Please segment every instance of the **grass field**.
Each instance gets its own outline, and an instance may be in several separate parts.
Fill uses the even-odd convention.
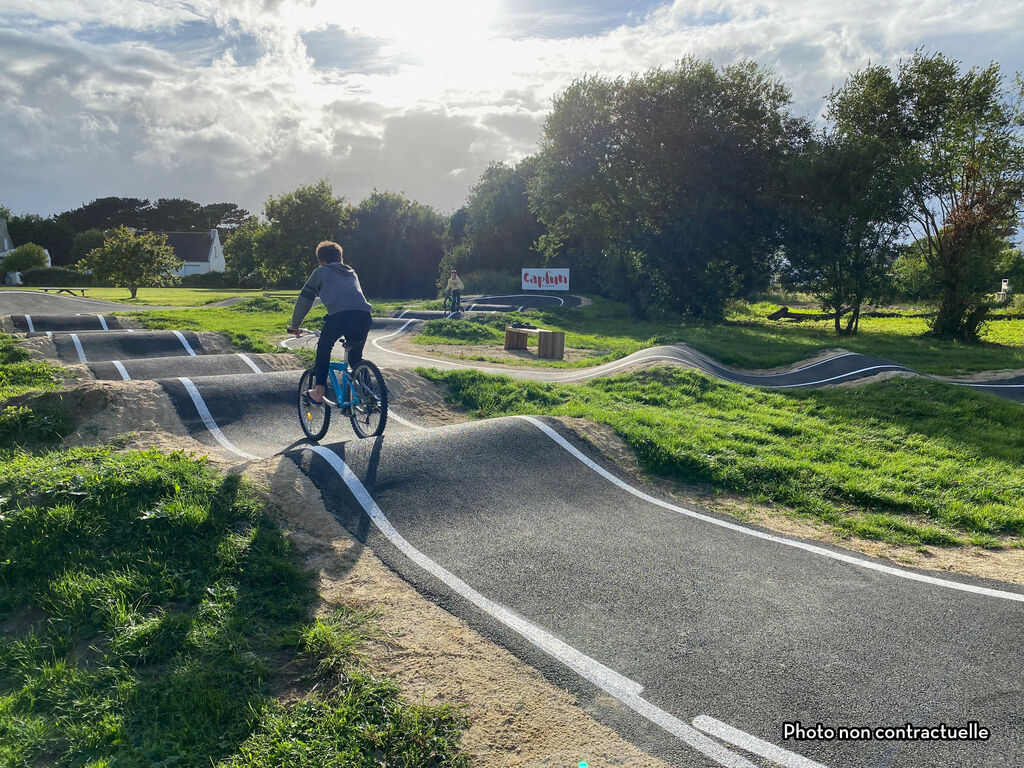
[[[458,752],[464,719],[453,710],[402,703],[395,685],[374,679],[359,662],[359,646],[372,627],[372,616],[336,606],[315,619],[310,615],[317,598],[310,575],[301,569],[286,540],[264,517],[259,504],[239,476],[222,476],[203,461],[180,453],[120,452],[104,448],[83,448],[39,455],[11,453],[0,466],[0,541],[4,542],[0,573],[0,624],[0,765],[195,766],[216,764],[270,768],[283,765],[418,766],[467,766],[469,760]]]
[[[667,313],[653,313],[647,321],[630,320],[624,305],[596,298],[590,306],[572,309],[561,308],[527,311],[520,317],[542,327],[566,332],[566,346],[593,351],[591,355],[577,361],[556,363],[554,367],[579,367],[599,364],[657,344],[686,343],[726,364],[747,369],[770,368],[799,362],[827,349],[840,348],[893,360],[926,373],[945,375],[967,374],[979,371],[1024,368],[1024,320],[991,321],[985,329],[985,344],[969,345],[938,341],[924,336],[927,327],[921,318],[863,318],[857,336],[838,337],[828,321],[810,322],[770,321],[765,318],[777,305],[736,303],[724,323],[706,326],[687,324]],[[428,321],[414,341],[423,344],[448,344],[456,347],[471,344],[495,344],[497,349],[502,342],[501,330],[510,316]],[[522,359],[511,361],[479,354],[475,358],[521,365],[552,366],[550,361]]]
[[[147,328],[221,332],[240,350],[256,352],[280,352],[277,342],[284,337],[292,315],[293,301],[260,296],[225,307],[160,310],[130,313],[130,317],[136,319]],[[311,311],[305,322],[313,327],[318,327],[325,310],[319,307]]]
[[[169,306],[199,306],[237,296],[257,297],[265,293],[264,289],[209,289],[187,288],[140,288],[136,299],[131,299],[129,290],[122,288],[99,287],[85,288],[85,298],[136,305]],[[289,293],[297,297],[298,290],[275,292],[276,293]],[[16,289],[31,291],[36,289],[29,287],[23,287]]]
[[[543,414],[586,418],[609,425],[634,451],[649,473],[775,505],[832,524],[841,534],[901,544],[952,546],[970,544],[985,547],[1021,546],[1024,541],[1024,408],[994,397],[923,380],[896,379],[858,388],[771,392],[722,382],[694,371],[662,366],[627,376],[602,379],[575,386],[533,383],[468,371],[422,373],[447,387],[447,400],[481,418],[515,414]]]

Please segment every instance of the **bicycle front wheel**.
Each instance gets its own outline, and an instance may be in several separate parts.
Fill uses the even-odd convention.
[[[381,372],[374,363],[364,359],[351,373],[352,394],[359,402],[351,407],[351,422],[356,435],[361,438],[377,436],[383,433],[386,425],[388,412],[388,391]]]
[[[313,370],[309,369],[303,373],[299,384],[297,401],[299,421],[306,436],[313,441],[319,441],[327,432],[330,425],[331,407],[325,403],[315,403],[306,395],[306,391],[314,387]]]

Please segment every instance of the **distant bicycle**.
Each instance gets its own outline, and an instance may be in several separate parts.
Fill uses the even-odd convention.
[[[345,352],[343,361],[331,361],[328,372],[329,384],[322,403],[316,403],[305,393],[314,387],[313,368],[303,371],[298,388],[298,416],[304,433],[312,441],[320,440],[328,431],[333,410],[337,409],[350,419],[354,431],[359,438],[373,437],[382,434],[386,426],[388,413],[388,390],[382,374],[375,364],[365,359],[350,373],[348,369],[348,344],[342,344]],[[300,328],[301,334],[320,336],[320,332]],[[328,397],[326,393],[333,393],[333,399]]]
[[[448,294],[446,294],[443,305],[443,311],[445,315],[462,312],[461,293],[460,291],[453,291]]]

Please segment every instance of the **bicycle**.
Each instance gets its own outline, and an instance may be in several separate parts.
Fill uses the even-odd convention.
[[[453,291],[446,295],[443,304],[443,312],[446,316],[450,314],[458,313],[462,313],[461,292],[457,291]]]
[[[349,345],[343,343],[344,357],[342,361],[331,361],[328,372],[329,382],[328,391],[333,392],[334,400],[329,400],[325,392],[323,403],[316,403],[305,393],[314,387],[313,368],[307,369],[300,378],[298,393],[298,415],[303,431],[310,440],[316,441],[321,439],[329,429],[332,410],[338,408],[344,416],[349,417],[354,431],[359,438],[373,437],[382,434],[386,426],[388,413],[388,390],[382,374],[375,364],[365,358],[350,374],[348,368],[348,357]],[[300,328],[299,332],[319,337],[321,332]]]

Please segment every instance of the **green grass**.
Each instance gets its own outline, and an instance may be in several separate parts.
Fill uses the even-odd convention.
[[[28,352],[21,346],[15,337],[0,333],[0,401],[33,391],[48,391],[57,389],[67,374],[62,368],[43,361],[31,359]]]
[[[86,298],[113,302],[140,305],[175,306],[198,306],[237,296],[262,296],[265,291],[261,289],[212,289],[190,288],[139,288],[136,299],[131,299],[129,290],[125,288],[103,287],[85,287]],[[19,289],[31,291],[38,289],[26,286]],[[298,290],[289,292],[297,296]]]
[[[157,330],[168,329],[218,332],[223,334],[240,350],[255,352],[281,352],[278,341],[284,337],[291,318],[294,302],[283,299],[259,296],[227,307],[163,310],[130,313],[130,317],[139,321],[144,327]],[[318,327],[324,315],[323,307],[319,307],[311,312],[304,322],[307,327]]]
[[[650,473],[775,505],[827,522],[846,535],[913,545],[1019,545],[1024,539],[1024,410],[1017,404],[948,385],[913,379],[896,379],[858,388],[774,392],[725,383],[694,371],[663,366],[634,374],[598,380],[577,386],[532,383],[467,371],[422,373],[447,387],[447,400],[482,418],[514,414],[543,414],[586,418],[611,426],[635,452],[643,467]]]
[[[824,349],[841,347],[851,351],[892,360],[909,366],[924,373],[952,375],[991,370],[1024,368],[1024,320],[993,321],[986,326],[982,344],[970,345],[941,341],[925,336],[927,328],[924,318],[861,318],[859,333],[853,336],[838,337],[830,321],[795,322],[767,320],[765,316],[778,307],[768,304],[736,306],[726,324],[712,327],[684,327],[678,338],[727,364],[748,368],[768,368],[798,362]]]
[[[987,325],[983,344],[969,345],[938,341],[924,336],[926,325],[922,318],[862,318],[859,335],[838,337],[829,321],[808,322],[770,321],[765,318],[777,305],[736,303],[724,323],[706,326],[687,324],[669,313],[652,312],[648,321],[631,320],[624,305],[596,297],[590,306],[579,308],[556,308],[528,311],[517,317],[541,327],[566,332],[566,346],[588,350],[593,353],[581,360],[557,363],[519,358],[511,361],[497,356],[477,355],[472,359],[550,367],[586,367],[621,358],[647,346],[684,342],[726,364],[742,368],[769,368],[796,363],[827,349],[842,348],[899,362],[925,373],[952,375],[991,370],[1024,368],[1024,320],[994,321]],[[508,315],[480,319],[429,321],[414,341],[423,344],[447,344],[455,346],[483,343],[499,345],[503,340],[497,333],[479,334],[474,339],[461,329],[476,321],[496,331],[512,318]]]
[[[137,320],[146,328],[157,330],[171,329],[218,332],[224,334],[239,350],[266,353],[283,351],[277,344],[285,335],[291,319],[294,300],[265,297],[261,295],[226,307],[213,307],[148,311],[123,313]],[[304,321],[304,327],[319,328],[326,311],[322,306],[312,310]],[[399,303],[373,300],[375,314],[388,313]]]
[[[5,404],[6,399],[34,392],[43,392],[57,389],[67,374],[63,369],[45,362],[30,359],[27,351],[11,336],[0,334],[0,455],[18,446],[28,447],[56,442],[72,431],[71,417],[62,409],[51,406],[17,404],[13,405]]]
[[[322,619],[309,619],[315,595],[310,574],[300,568],[287,540],[264,518],[259,503],[238,476],[221,476],[204,461],[179,453],[123,452],[94,447],[40,455],[14,454],[0,465],[0,621],[0,765],[179,766],[239,765],[464,766],[458,744],[465,721],[450,709],[405,705],[392,684],[373,679],[359,663],[358,650],[373,617],[340,608]],[[282,691],[298,691],[297,700],[287,704],[276,697]]]
[[[426,321],[417,335],[412,338],[413,343],[424,345],[443,345],[460,346],[490,344],[498,351],[503,347],[505,326],[516,321],[527,321],[538,327],[565,331],[565,346],[586,351],[582,359],[570,361],[557,361],[482,354],[461,355],[456,348],[451,353],[468,359],[524,366],[566,368],[578,368],[591,366],[618,359],[645,348],[669,342],[672,337],[666,334],[667,322],[636,323],[618,315],[602,316],[592,306],[581,309],[566,310],[514,312],[505,314],[472,316],[466,319],[435,319]],[[536,339],[531,337],[527,343],[536,348]],[[578,317],[571,313],[581,313]]]

